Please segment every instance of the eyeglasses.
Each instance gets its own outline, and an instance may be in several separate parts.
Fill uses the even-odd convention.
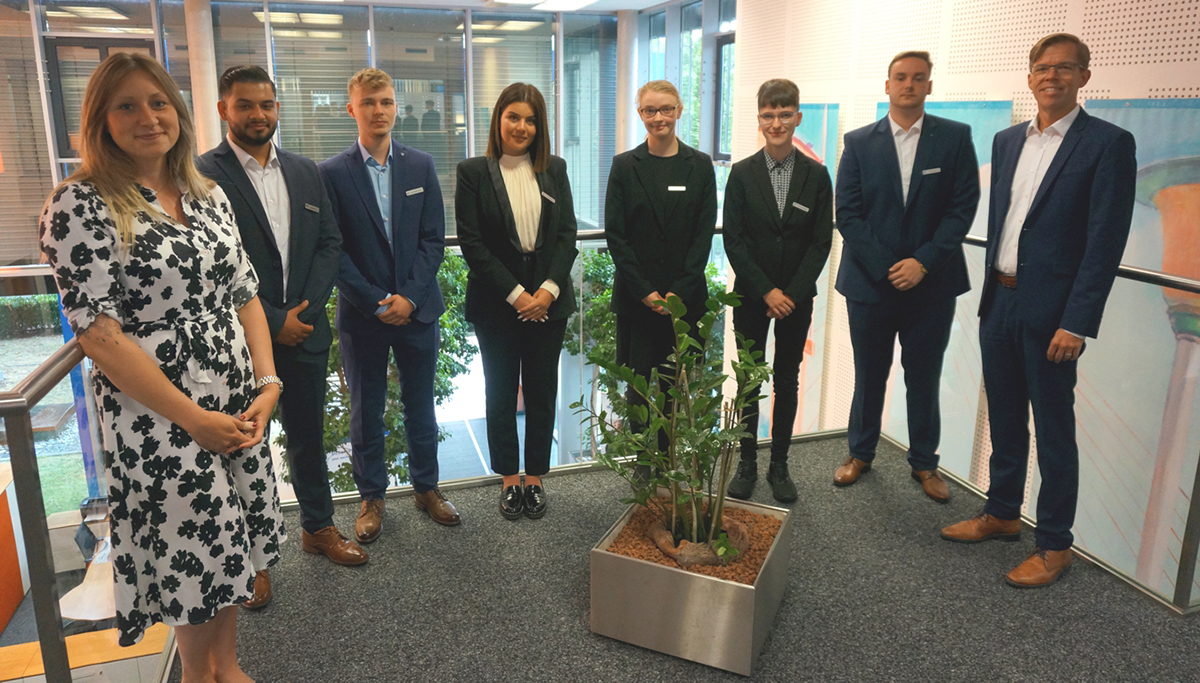
[[[1040,64],[1034,65],[1031,69],[1031,73],[1037,76],[1042,77],[1046,76],[1052,71],[1061,76],[1070,75],[1081,68],[1079,64],[1072,62],[1063,62],[1056,64]]]
[[[759,114],[758,118],[761,123],[765,125],[771,125],[777,120],[781,123],[786,125],[791,123],[797,116],[796,112],[785,111],[777,114],[768,113],[764,114]]]
[[[638,110],[642,118],[646,120],[650,120],[660,113],[667,118],[671,117],[678,107],[674,105],[670,105],[666,106],[663,106],[656,109],[652,107],[645,107]]]

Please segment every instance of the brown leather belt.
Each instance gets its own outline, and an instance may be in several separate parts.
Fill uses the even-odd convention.
[[[1015,289],[1017,286],[1017,280],[1016,276],[1012,276],[997,272],[995,274],[995,278],[998,283],[1005,287]]]

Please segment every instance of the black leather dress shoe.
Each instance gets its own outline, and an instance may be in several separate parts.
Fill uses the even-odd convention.
[[[531,519],[539,519],[545,515],[547,508],[547,497],[541,486],[537,485],[529,485],[524,488],[524,512],[525,516]]]
[[[513,485],[503,489],[500,501],[500,514],[506,519],[511,520],[515,520],[520,518],[524,512],[524,499],[520,485]]]

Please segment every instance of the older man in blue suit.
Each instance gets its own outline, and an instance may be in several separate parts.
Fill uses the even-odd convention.
[[[353,474],[362,500],[355,531],[359,543],[371,543],[381,534],[385,492],[388,485],[383,420],[386,397],[389,352],[393,353],[400,377],[410,476],[416,495],[416,508],[428,511],[434,521],[448,525],[459,524],[459,514],[438,490],[438,431],[434,410],[434,386],[439,345],[438,319],[446,309],[436,276],[444,256],[444,204],[431,155],[395,142],[390,135],[396,121],[397,107],[392,79],[382,70],[367,68],[350,78],[348,111],[357,121],[359,137],[353,146],[319,165],[343,238],[343,254],[338,282],[339,295],[336,320],[343,363],[351,397],[351,437]]]
[[[949,502],[949,489],[938,473],[940,430],[939,388],[944,354],[948,344],[957,296],[971,288],[961,244],[973,221],[980,196],[978,167],[969,126],[924,113],[924,102],[932,87],[930,54],[915,51],[898,54],[890,64],[885,88],[889,98],[889,115],[876,123],[847,133],[837,176],[836,208],[837,226],[845,240],[835,288],[847,299],[850,334],[854,352],[855,386],[848,427],[849,457],[835,472],[834,485],[849,486],[871,468],[880,434],[886,386],[898,336],[905,376],[912,475],[927,496],[940,503]]]
[[[980,340],[993,448],[987,505],[979,516],[943,529],[946,540],[971,543],[992,539],[1013,541],[1019,537],[1029,449],[1028,413],[1031,404],[1037,435],[1037,456],[1042,481],[1037,503],[1036,549],[1006,577],[1014,587],[1041,587],[1053,583],[1072,562],[1072,532],[1078,493],[1079,469],[1073,405],[1078,359],[1085,347],[1084,337],[1095,337],[1128,238],[1135,194],[1136,168],[1134,137],[1127,131],[1089,115],[1078,105],[1077,91],[1090,80],[1088,48],[1076,36],[1059,33],[1042,38],[1031,50],[1028,83],[1038,104],[1037,118],[997,134],[994,143],[985,286],[981,298]]]

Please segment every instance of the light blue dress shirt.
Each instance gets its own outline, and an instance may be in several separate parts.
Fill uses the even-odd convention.
[[[384,231],[390,247],[393,243],[392,228],[390,221],[391,207],[391,184],[390,180],[393,157],[391,145],[389,140],[389,149],[385,164],[381,165],[359,141],[358,145],[367,169],[367,174],[374,190],[379,209],[382,216]],[[378,316],[388,309],[386,305],[380,305],[375,312]]]

